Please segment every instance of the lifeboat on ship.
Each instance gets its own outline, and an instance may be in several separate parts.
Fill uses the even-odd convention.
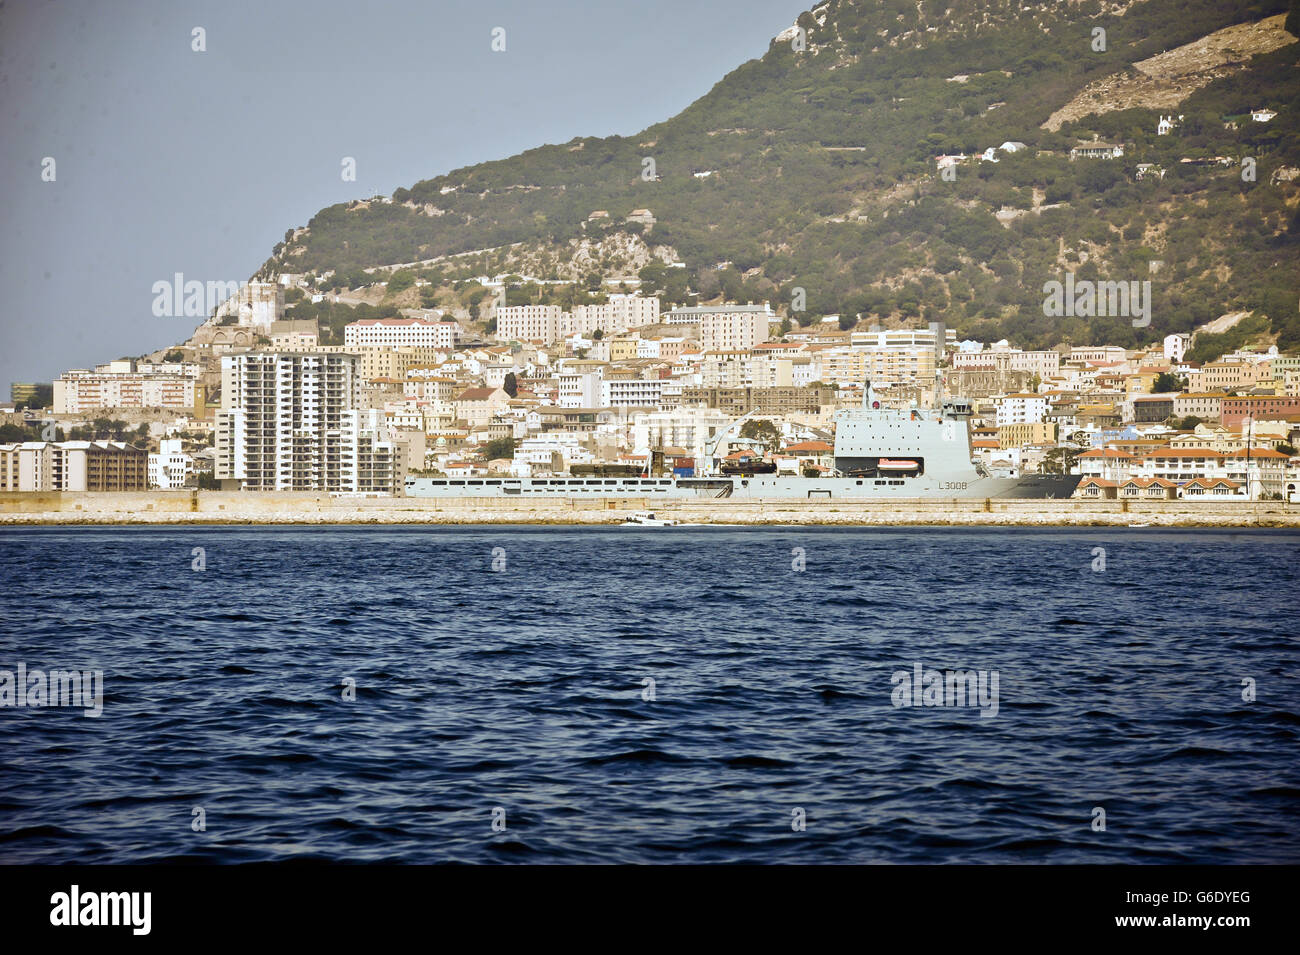
[[[900,472],[907,471],[914,471],[918,470],[920,466],[918,462],[914,460],[904,459],[880,459],[877,466],[879,470],[884,471]]]

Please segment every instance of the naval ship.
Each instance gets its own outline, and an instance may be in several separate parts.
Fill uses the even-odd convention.
[[[938,408],[885,408],[868,381],[861,406],[841,410],[835,414],[834,468],[824,476],[812,477],[766,474],[705,474],[689,477],[666,476],[521,478],[499,477],[453,479],[408,476],[404,489],[408,497],[460,498],[493,497],[583,497],[789,499],[841,500],[991,498],[1036,499],[1070,497],[1081,479],[1078,475],[1028,475],[1009,477],[991,475],[973,456],[969,423],[972,412],[969,402],[961,399],[944,400]],[[714,441],[714,452],[740,426],[742,417]],[[711,470],[715,461],[705,458],[704,467]]]

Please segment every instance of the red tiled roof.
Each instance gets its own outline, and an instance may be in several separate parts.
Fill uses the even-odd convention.
[[[1274,449],[1252,449],[1249,451],[1244,449],[1235,451],[1222,455],[1226,458],[1272,458],[1289,459],[1289,455]]]
[[[1078,458],[1103,458],[1126,459],[1133,460],[1134,456],[1126,452],[1113,448],[1102,448],[1098,449],[1093,449],[1078,455]]]
[[[785,450],[788,452],[824,452],[833,450],[833,446],[825,441],[812,440],[788,445]]]

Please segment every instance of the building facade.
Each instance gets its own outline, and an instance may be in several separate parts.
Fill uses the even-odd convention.
[[[114,441],[67,441],[63,442],[28,442],[0,445],[0,491],[137,491],[147,489],[148,452],[125,443]]]
[[[344,347],[375,346],[386,346],[401,347],[419,346],[451,351],[459,345],[461,338],[461,328],[456,321],[430,321],[418,318],[362,320],[350,323],[344,327]]]
[[[224,488],[247,490],[327,491],[333,493],[394,493],[393,446],[386,438],[381,411],[358,411],[360,382],[357,356],[337,353],[246,352],[222,357],[222,409],[216,414],[216,451],[214,472]]]

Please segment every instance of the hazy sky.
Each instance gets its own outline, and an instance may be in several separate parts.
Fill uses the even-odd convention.
[[[4,182],[4,225],[0,264],[0,398],[7,401],[10,381],[48,381],[64,370],[149,351],[186,339],[198,319],[154,317],[152,284],[178,273],[204,282],[246,280],[290,227],[301,226],[324,205],[392,190],[458,167],[583,135],[631,134],[682,109],[743,61],[757,56],[808,5],[802,0],[522,0],[515,2],[389,0],[349,3],[326,0],[99,2],[9,0],[0,7],[0,182]],[[356,157],[357,182],[342,182],[339,165],[346,156]],[[492,29],[506,29],[506,52],[491,51]],[[206,30],[206,53],[191,50],[194,27]],[[44,157],[54,158],[55,182],[41,181]]]

